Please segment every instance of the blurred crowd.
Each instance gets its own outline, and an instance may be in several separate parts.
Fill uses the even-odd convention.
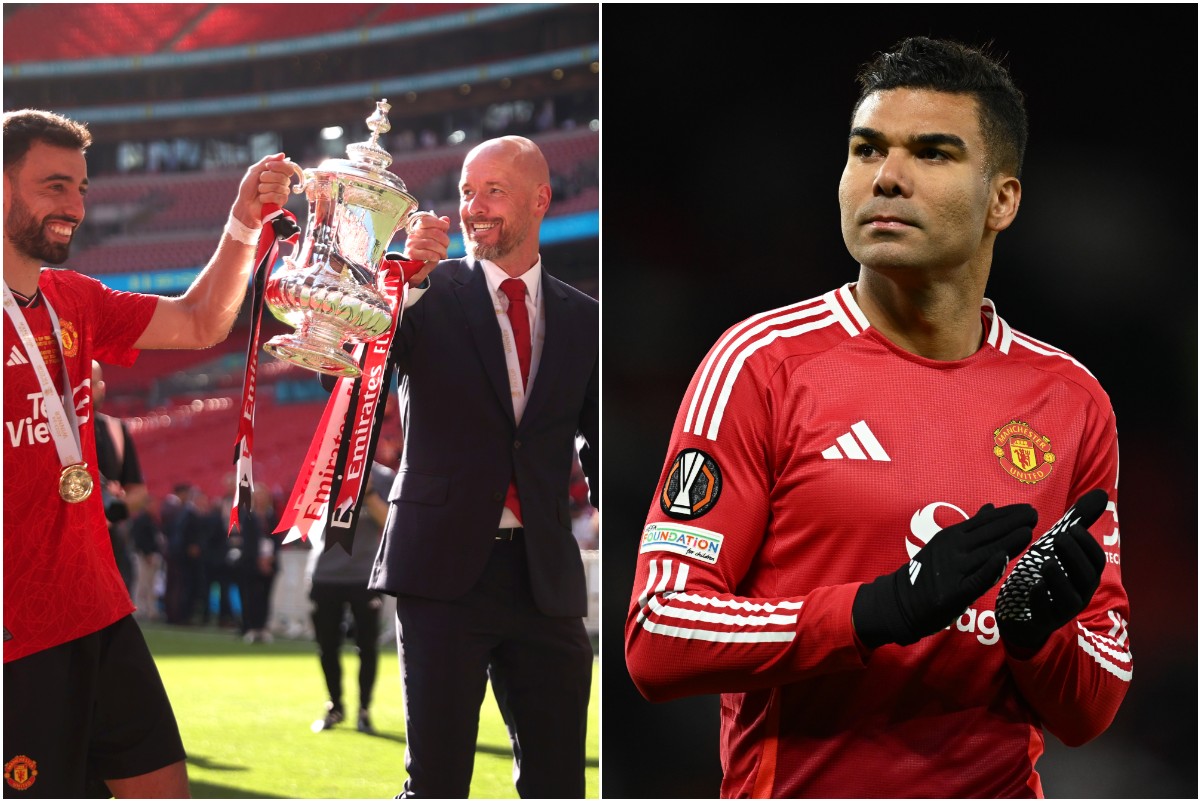
[[[159,621],[180,626],[214,626],[235,631],[248,642],[269,642],[272,637],[268,627],[272,589],[279,569],[279,552],[282,547],[280,537],[273,534],[281,504],[265,483],[257,483],[252,494],[252,519],[230,530],[229,517],[233,499],[232,474],[229,491],[215,498],[193,484],[180,482],[163,498],[150,497],[143,509],[118,528],[114,543],[118,563],[134,567],[125,577],[137,609],[135,616],[142,621]]]
[[[283,534],[273,534],[287,499],[281,488],[272,489],[266,482],[257,482],[252,495],[253,520],[230,529],[229,520],[233,502],[233,474],[229,475],[225,490],[219,496],[187,482],[175,483],[172,492],[160,497],[149,495],[137,514],[113,523],[113,541],[116,559],[137,609],[136,619],[182,626],[213,627],[228,631],[250,643],[272,641],[272,615],[279,578],[286,570],[303,570],[305,560],[287,561],[282,558],[287,551],[309,552],[313,546],[303,539],[282,545]],[[586,481],[577,463],[569,493],[573,533],[582,550],[599,548],[599,515],[588,501]]]

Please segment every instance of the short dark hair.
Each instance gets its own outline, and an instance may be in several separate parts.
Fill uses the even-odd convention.
[[[86,125],[53,112],[36,109],[23,109],[4,113],[3,118],[3,167],[5,171],[21,161],[35,142],[41,142],[55,147],[79,149],[84,152],[92,143],[92,137]]]
[[[980,128],[989,152],[986,163],[990,176],[1002,171],[1020,177],[1028,136],[1028,121],[1022,92],[1016,87],[1006,67],[989,52],[990,45],[974,48],[954,41],[910,36],[898,42],[891,50],[879,54],[860,69],[857,79],[862,91],[853,109],[852,118],[867,97],[875,92],[899,88],[923,89],[972,96],[977,102]]]

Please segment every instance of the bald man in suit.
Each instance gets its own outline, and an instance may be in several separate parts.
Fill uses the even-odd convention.
[[[579,547],[572,533],[569,492],[576,452],[590,484],[590,500],[598,507],[599,314],[596,300],[548,274],[541,263],[538,233],[552,196],[548,164],[535,142],[512,136],[485,141],[466,155],[460,181],[460,215],[467,257],[443,261],[428,277],[428,289],[405,313],[390,355],[398,367],[403,454],[389,497],[390,512],[369,587],[397,596],[397,625],[407,725],[405,798],[468,798],[481,706],[489,680],[513,742],[516,788],[522,797],[583,798],[586,724],[594,652],[583,622],[587,612],[586,579]]]

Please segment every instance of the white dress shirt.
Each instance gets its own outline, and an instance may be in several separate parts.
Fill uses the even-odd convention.
[[[507,313],[509,298],[500,288],[502,282],[511,277],[501,268],[489,260],[480,260],[494,306],[502,336],[515,420],[520,423],[528,395],[534,383],[544,344],[545,334],[541,285],[542,269],[539,255],[538,262],[518,278],[526,283],[526,307],[529,320],[531,336],[530,362],[527,386],[522,385],[519,361],[515,346],[515,340]],[[519,527],[521,523],[513,512],[505,506],[498,528]]]

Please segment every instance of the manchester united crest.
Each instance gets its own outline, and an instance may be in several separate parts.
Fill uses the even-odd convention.
[[[17,790],[24,790],[32,786],[36,779],[37,773],[37,765],[35,761],[24,755],[17,755],[4,764],[4,777],[7,784]]]
[[[1049,476],[1053,469],[1056,457],[1051,450],[1050,440],[1036,431],[1026,422],[1015,420],[1009,422],[994,431],[993,452],[1006,472],[1022,483],[1034,484]]]
[[[69,358],[73,358],[78,354],[79,346],[79,337],[78,332],[74,324],[68,320],[60,320],[60,328],[62,348],[64,355]]]

